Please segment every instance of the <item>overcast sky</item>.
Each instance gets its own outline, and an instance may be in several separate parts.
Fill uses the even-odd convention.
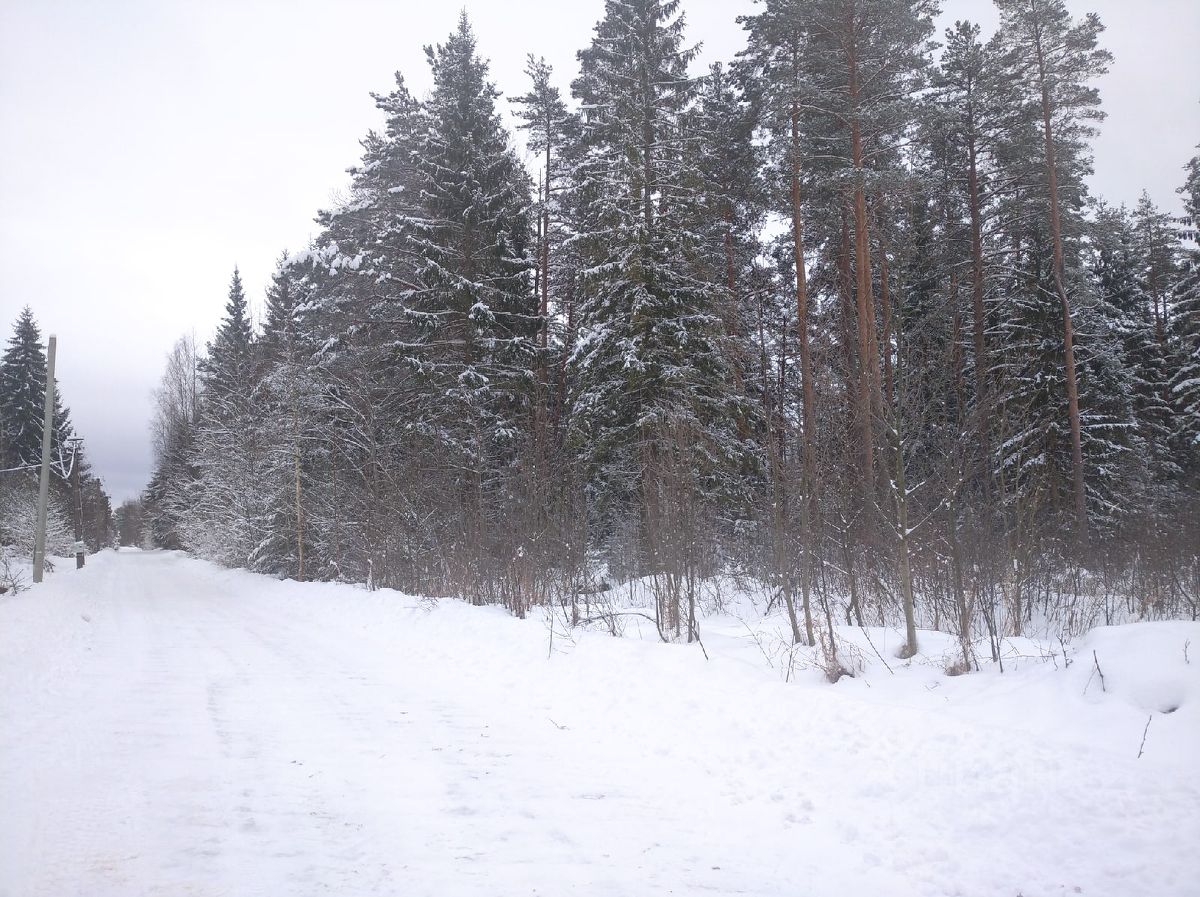
[[[137,494],[148,479],[150,395],[172,342],[189,331],[205,342],[221,315],[231,270],[237,264],[257,308],[280,250],[302,248],[314,231],[312,218],[346,182],[344,170],[358,159],[360,137],[380,123],[368,92],[389,90],[398,69],[418,94],[430,86],[422,45],[443,40],[455,24],[457,4],[406,0],[194,0],[0,0],[0,334],[6,340],[22,305],[31,305],[44,332],[58,334],[60,385],[96,469],[116,502]],[[1182,167],[1200,140],[1200,110],[1196,48],[1200,45],[1200,7],[1192,0],[1067,0],[1074,12],[1098,11],[1108,27],[1104,42],[1117,59],[1101,88],[1108,119],[1097,147],[1093,189],[1114,202],[1134,203],[1144,187],[1157,202],[1175,211]],[[586,45],[604,0],[475,0],[465,4],[498,87],[509,97],[525,91],[525,53],[544,55],[554,66],[564,93],[575,71],[575,51]],[[735,15],[753,10],[752,0],[684,0],[691,40],[704,43],[701,64],[730,58],[743,44]],[[974,18],[989,33],[997,20],[989,0],[946,0],[943,27],[957,18]]]

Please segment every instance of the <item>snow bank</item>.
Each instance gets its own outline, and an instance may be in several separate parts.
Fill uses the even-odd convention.
[[[1096,630],[1068,649],[1016,639],[1006,643],[1007,661],[959,678],[944,674],[941,654],[956,645],[939,633],[921,632],[923,654],[898,662],[899,632],[844,629],[841,637],[863,657],[860,674],[830,687],[798,652],[788,667],[766,641],[781,621],[712,616],[702,622],[708,661],[697,648],[590,631],[567,631],[546,619],[515,620],[499,610],[334,585],[279,582],[165,553],[106,553],[0,605],[0,717],[0,894],[466,895],[599,894],[907,895],[1180,897],[1195,893],[1194,848],[1200,841],[1197,694],[1197,623],[1140,624]]]

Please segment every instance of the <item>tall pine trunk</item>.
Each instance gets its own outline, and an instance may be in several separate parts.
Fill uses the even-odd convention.
[[[975,362],[974,370],[977,430],[981,457],[981,468],[986,494],[990,494],[990,431],[987,398],[987,385],[989,370],[985,329],[983,249],[982,244],[982,216],[978,177],[974,111],[973,106],[968,109],[967,139],[968,143],[968,202],[971,230],[973,335]]]
[[[802,392],[802,442],[805,494],[802,509],[802,549],[804,557],[801,574],[802,597],[805,620],[806,644],[815,645],[811,608],[812,543],[812,524],[815,516],[816,500],[815,402],[808,322],[808,303],[800,181],[799,138],[799,109],[794,103],[791,112],[792,162],[790,187],[794,259],[796,288],[797,324],[800,349]],[[793,632],[797,627],[793,619]]]
[[[1065,286],[1064,257],[1053,130],[1051,116],[1051,102],[1041,38],[1037,36],[1036,44],[1046,167],[1049,198],[1049,214],[1053,245],[1053,277],[1063,317],[1064,358],[1072,455],[1072,476],[1076,530],[1076,535],[1081,543],[1086,544],[1088,537],[1079,403],[1072,322],[1068,295]]]
[[[855,252],[856,296],[859,354],[859,375],[858,394],[861,447],[861,484],[865,506],[869,508],[874,503],[874,435],[873,416],[882,403],[878,396],[879,362],[875,318],[866,199],[864,153],[862,131],[857,107],[860,95],[857,48],[854,38],[856,28],[853,20],[846,31],[851,37],[847,52],[850,73],[849,93],[854,110],[851,114],[851,162],[856,175],[853,193],[853,207]]]

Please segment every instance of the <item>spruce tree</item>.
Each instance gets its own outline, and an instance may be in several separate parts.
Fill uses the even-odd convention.
[[[540,326],[537,343],[542,352],[539,368],[539,378],[544,379],[550,322],[551,256],[564,236],[561,232],[560,211],[556,194],[560,193],[563,177],[560,171],[562,149],[572,128],[572,121],[558,89],[551,83],[552,69],[543,58],[535,59],[530,53],[526,70],[531,82],[529,92],[512,100],[517,107],[518,127],[528,132],[528,149],[535,154],[541,169],[538,180],[537,233],[538,239],[536,289],[539,301]]]
[[[1167,215],[1160,213],[1144,192],[1132,216],[1123,208],[1115,211],[1102,206],[1096,217],[1097,232],[1093,242],[1097,251],[1102,295],[1114,305],[1114,332],[1121,341],[1123,355],[1132,379],[1132,401],[1139,432],[1151,456],[1152,466],[1174,465],[1164,450],[1171,430],[1172,409],[1169,402],[1169,355],[1166,341],[1168,301],[1178,275],[1174,234]]]
[[[706,281],[695,259],[703,244],[693,228],[700,178],[686,117],[696,93],[686,67],[696,51],[685,46],[678,3],[655,0],[608,0],[590,46],[580,53],[581,71],[572,88],[583,109],[580,158],[575,174],[575,229],[585,268],[579,312],[581,332],[571,361],[574,384],[571,438],[589,468],[589,492],[601,529],[612,536],[622,523],[641,526],[643,553],[652,570],[692,564],[702,536],[684,524],[704,520],[698,509],[739,488],[727,474],[736,467],[739,445],[732,373],[721,345],[720,288]],[[666,609],[665,627],[681,634],[680,605],[675,594]]]
[[[427,449],[431,437],[420,415],[413,413],[420,395],[423,360],[419,350],[426,320],[412,314],[411,296],[423,289],[417,282],[417,258],[410,245],[411,222],[423,218],[422,177],[415,164],[417,145],[427,127],[420,104],[397,72],[395,89],[372,97],[385,118],[385,131],[366,135],[362,163],[351,169],[352,183],[346,202],[317,216],[323,229],[312,247],[291,257],[289,266],[308,294],[295,316],[296,332],[313,350],[308,372],[318,404],[320,437],[314,448],[324,469],[304,494],[307,517],[303,532],[313,551],[306,565],[306,576],[323,574],[359,581],[415,588],[415,583],[402,577],[403,560],[421,554],[437,534],[417,529],[415,507],[424,497],[420,491],[403,492],[397,486]]]
[[[0,465],[6,468],[41,464],[47,370],[47,360],[40,333],[30,308],[26,306],[19,315],[0,363],[0,426],[4,427],[0,442],[6,451]],[[51,448],[52,461],[58,462],[66,456],[65,443],[73,434],[68,412],[63,406],[61,389],[56,389],[54,420]],[[55,466],[58,477],[62,477],[61,469]]]
[[[239,271],[235,268],[231,280],[224,317],[214,338],[207,347],[207,355],[200,365],[205,395],[206,414],[209,420],[220,420],[225,417],[244,413],[248,405],[248,387],[253,381],[255,362],[253,350],[253,332],[249,317],[248,305]]]
[[[1168,462],[1161,449],[1167,434],[1164,373],[1161,345],[1157,341],[1150,301],[1139,275],[1143,266],[1132,220],[1125,208],[1098,207],[1095,236],[1091,244],[1094,293],[1080,317],[1081,334],[1088,336],[1080,344],[1081,398],[1084,407],[1086,462],[1089,475],[1088,492],[1094,520],[1107,529],[1132,517],[1139,509],[1155,505],[1151,477],[1161,476]]]
[[[414,223],[410,242],[419,259],[416,276],[423,289],[412,294],[413,315],[426,321],[426,363],[433,374],[432,392],[444,414],[444,398],[463,403],[446,417],[455,417],[468,407],[488,418],[493,440],[511,427],[513,411],[526,404],[532,361],[532,338],[541,325],[529,292],[529,203],[526,177],[510,147],[495,106],[499,93],[487,78],[487,63],[477,56],[474,35],[464,14],[445,44],[426,48],[435,87],[423,107],[427,125],[413,157],[422,178],[423,217]]]
[[[1183,272],[1174,287],[1169,328],[1172,371],[1169,383],[1170,401],[1176,413],[1173,438],[1181,464],[1190,474],[1188,481],[1192,489],[1200,488],[1200,253],[1193,251],[1182,262]],[[1185,210],[1193,222],[1200,222],[1200,153],[1186,165],[1187,178],[1179,191],[1183,198]]]
[[[477,547],[476,567],[486,591],[494,586],[485,581],[519,551],[510,515],[522,509],[519,491],[529,479],[529,433],[538,364],[535,339],[544,328],[530,285],[532,271],[530,193],[527,177],[510,147],[495,104],[500,94],[488,78],[488,63],[478,56],[474,34],[464,13],[444,45],[425,48],[435,86],[422,105],[426,126],[414,155],[424,200],[421,219],[414,221],[409,243],[418,260],[416,278],[422,289],[409,297],[412,314],[421,326],[421,416],[426,426],[438,432],[438,450],[457,472],[459,508],[468,544]]]
[[[722,320],[724,336],[720,344],[739,400],[737,431],[742,440],[750,440],[760,421],[757,412],[761,401],[753,401],[747,349],[752,322],[749,283],[756,261],[764,250],[758,238],[765,219],[765,192],[761,176],[761,153],[754,140],[755,115],[723,65],[711,65],[707,76],[700,81],[697,101],[685,122],[692,139],[687,144],[694,156],[694,216],[690,228],[699,238],[703,248],[697,253],[698,275],[720,290],[716,310]]]
[[[1179,281],[1174,294],[1170,332],[1173,361],[1173,372],[1170,378],[1170,400],[1176,412],[1174,436],[1181,451],[1190,454],[1191,468],[1195,472],[1200,455],[1200,258],[1194,256],[1188,262],[1188,271]]]
[[[209,558],[231,565],[246,565],[263,539],[264,509],[262,489],[263,449],[255,398],[260,374],[247,302],[239,272],[235,269],[231,280],[224,317],[199,366],[202,388],[201,412],[191,455],[198,476],[183,527],[185,544]]]
[[[279,260],[267,293],[262,336],[254,344],[260,367],[254,399],[255,413],[261,430],[263,463],[261,493],[263,500],[266,532],[250,559],[251,569],[305,579],[313,560],[313,546],[307,530],[307,503],[319,452],[323,408],[318,384],[307,366],[315,349],[303,327],[301,310],[310,292],[284,253]]]
[[[1169,299],[1178,275],[1178,241],[1170,216],[1159,209],[1144,190],[1133,213],[1137,251],[1140,258],[1140,275],[1143,290],[1151,307],[1156,339],[1161,343],[1165,342],[1169,313],[1168,307]]]

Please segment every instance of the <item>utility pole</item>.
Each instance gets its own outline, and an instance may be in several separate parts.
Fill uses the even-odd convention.
[[[71,480],[76,508],[76,512],[74,534],[76,545],[75,557],[77,570],[85,565],[85,554],[83,550],[83,506],[80,479],[80,455],[81,445],[83,441],[81,437],[73,437],[66,440],[71,450]]]
[[[56,335],[50,335],[48,345],[41,465],[39,485],[38,511],[33,564],[33,581],[39,584],[43,579],[45,559],[47,516],[51,448],[54,423],[55,393],[55,371]]]

